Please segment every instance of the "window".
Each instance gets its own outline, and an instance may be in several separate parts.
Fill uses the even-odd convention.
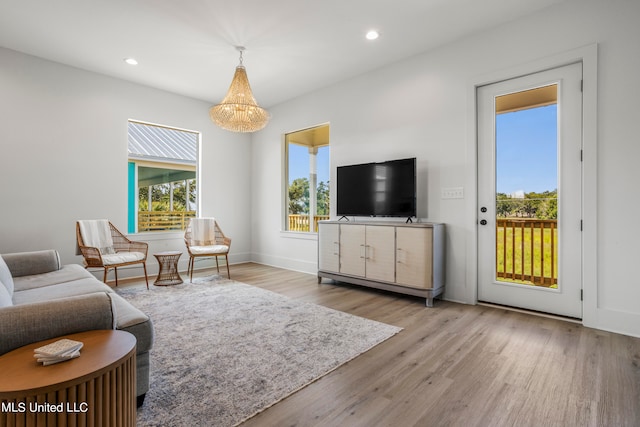
[[[320,126],[291,133],[285,135],[286,170],[285,189],[285,229],[289,231],[308,232],[317,232],[317,224],[319,220],[329,219],[330,213],[330,194],[329,177],[330,173],[329,160],[329,125]]]
[[[197,148],[200,133],[131,121],[128,124],[128,211],[128,233],[184,230],[190,218],[196,216],[197,186],[196,180]]]

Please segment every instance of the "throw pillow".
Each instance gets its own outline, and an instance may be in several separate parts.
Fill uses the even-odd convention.
[[[4,259],[0,255],[0,280],[4,285],[10,297],[14,296],[13,295],[14,289],[14,284],[12,276],[10,271]]]

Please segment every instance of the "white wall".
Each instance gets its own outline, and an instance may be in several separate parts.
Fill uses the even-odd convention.
[[[473,120],[468,119],[473,108],[473,85],[488,75],[494,75],[598,42],[598,73],[597,144],[589,155],[595,158],[584,192],[598,203],[594,212],[584,213],[598,221],[585,231],[593,256],[587,263],[584,323],[589,326],[640,336],[640,287],[634,270],[639,234],[632,217],[640,206],[636,193],[640,170],[636,165],[640,152],[637,134],[640,62],[638,52],[640,4],[637,0],[588,0],[567,2],[537,14],[269,109],[274,117],[266,129],[251,137],[221,131],[208,120],[206,103],[50,62],[0,48],[0,253],[48,248],[59,249],[64,262],[82,262],[75,254],[74,224],[77,219],[107,217],[122,229],[126,229],[126,201],[127,119],[135,119],[203,132],[201,179],[202,215],[219,217],[232,241],[231,262],[250,260],[315,273],[317,259],[316,240],[282,231],[282,133],[329,122],[331,126],[332,183],[336,166],[348,163],[417,156],[420,181],[418,215],[423,219],[447,223],[447,299],[475,303],[475,164]],[[161,238],[138,237],[151,241],[151,251],[183,248],[179,233]],[[440,200],[440,188],[465,186],[465,200]]]
[[[203,102],[59,64],[0,48],[0,177],[2,184],[0,195],[0,253],[54,248],[60,251],[63,263],[82,263],[82,258],[75,255],[75,221],[79,219],[109,218],[123,233],[127,231],[127,120],[134,119],[202,132],[200,191],[203,216],[217,216],[224,230],[233,240],[230,262],[247,261],[250,256],[250,144],[250,137],[219,130],[208,118],[209,105]],[[149,272],[157,271],[157,265],[152,253],[163,250],[185,250],[181,232],[167,235],[139,234],[133,239],[150,241]],[[121,275],[142,275],[142,268],[136,267]],[[187,258],[184,254],[180,262],[186,267]]]
[[[418,217],[447,224],[446,299],[475,304],[476,287],[475,210],[475,133],[469,111],[474,112],[473,86],[487,75],[495,75],[505,70],[526,69],[526,64],[539,64],[543,59],[598,43],[597,92],[597,134],[589,136],[595,141],[589,155],[594,160],[585,171],[590,174],[584,182],[596,184],[584,189],[587,198],[598,211],[584,213],[595,220],[586,231],[585,241],[598,247],[585,249],[594,255],[584,270],[595,277],[585,277],[584,325],[640,336],[640,289],[634,267],[640,235],[632,217],[640,206],[636,193],[640,175],[637,163],[640,153],[637,133],[640,63],[637,44],[640,39],[640,2],[628,0],[599,1],[585,0],[564,3],[542,12],[379,70],[279,105],[271,110],[273,117],[268,127],[252,137],[252,222],[252,258],[261,262],[315,273],[317,259],[316,240],[291,239],[282,230],[282,133],[330,122],[332,180],[335,184],[335,167],[343,164],[417,156],[419,171]],[[465,187],[465,200],[441,200],[439,196],[442,187]]]

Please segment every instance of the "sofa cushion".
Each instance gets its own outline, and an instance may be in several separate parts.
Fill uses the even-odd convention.
[[[140,310],[132,305],[118,294],[114,292],[108,294],[111,299],[116,323],[115,325],[116,329],[123,330],[133,333],[137,339],[137,353],[142,353],[147,351],[151,348],[153,340],[153,327],[150,318]]]
[[[14,282],[10,271],[4,259],[0,255],[0,280],[3,284],[10,297],[13,295],[14,289]]]
[[[40,251],[25,252],[17,253],[3,254],[3,257],[13,276],[14,280],[18,277],[45,273],[59,270],[61,267],[59,255],[56,250],[42,250]]]
[[[110,293],[114,291],[108,286],[91,276],[90,278],[83,278],[42,287],[34,288],[20,291],[16,290],[13,299],[14,305],[30,304],[81,295],[98,292],[105,292]]]
[[[21,291],[49,286],[81,279],[96,279],[93,275],[80,265],[74,264],[64,266],[58,270],[45,273],[19,277],[14,278],[15,287],[15,291]]]
[[[0,310],[0,355],[14,349],[34,342],[83,331],[101,329],[112,329],[115,322],[113,310],[109,294],[104,292],[99,292],[67,298],[18,306],[6,307]]]
[[[10,296],[8,291],[6,287],[2,281],[0,279],[0,308],[4,307],[8,307],[13,305],[11,296]]]
[[[120,329],[139,323],[147,321],[149,317],[141,311],[132,305],[119,295],[116,293],[110,295],[116,316],[116,328]]]

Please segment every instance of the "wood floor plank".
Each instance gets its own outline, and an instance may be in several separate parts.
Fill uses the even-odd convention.
[[[492,307],[466,305],[437,300],[433,308],[425,308],[423,299],[323,280],[319,285],[316,276],[252,263],[231,266],[231,274],[233,279],[298,299],[404,328],[402,332],[243,423],[241,427],[266,426],[534,426],[640,426],[640,339],[588,328],[575,323]]]

